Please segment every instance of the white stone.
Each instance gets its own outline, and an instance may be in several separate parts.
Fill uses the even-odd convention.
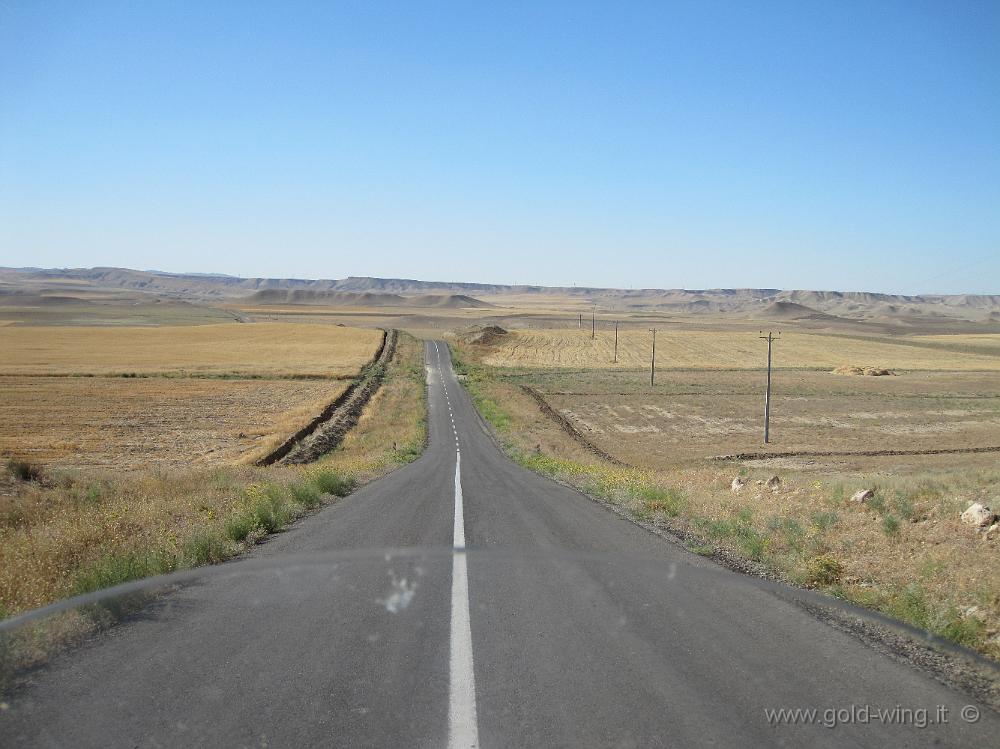
[[[977,502],[969,506],[961,515],[962,522],[969,525],[982,528],[990,525],[994,522],[995,516],[990,507]]]

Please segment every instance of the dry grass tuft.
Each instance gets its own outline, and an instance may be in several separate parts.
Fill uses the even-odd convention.
[[[896,374],[888,369],[867,366],[843,365],[832,370],[832,374],[840,375],[859,376],[891,376]]]

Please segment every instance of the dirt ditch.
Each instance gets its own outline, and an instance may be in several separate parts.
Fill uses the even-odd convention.
[[[985,446],[983,447],[947,448],[916,450],[896,450],[892,449],[861,451],[796,451],[774,452],[751,452],[714,456],[710,459],[716,461],[733,461],[762,460],[774,458],[807,457],[879,457],[929,455],[970,454],[1000,452],[1000,446]]]
[[[388,364],[394,355],[398,336],[398,330],[383,331],[382,341],[372,360],[366,365],[348,388],[311,421],[270,453],[258,461],[257,465],[266,466],[280,462],[298,464],[310,462],[333,449],[338,445],[350,429],[355,426],[364,407],[382,384]]]
[[[543,414],[551,419],[568,435],[575,441],[592,453],[613,464],[627,468],[633,467],[603,450],[588,439],[567,419],[550,405],[538,391],[527,385],[520,385],[521,389],[535,400]]]

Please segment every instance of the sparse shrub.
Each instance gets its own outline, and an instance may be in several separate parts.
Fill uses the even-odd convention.
[[[250,508],[250,514],[254,521],[254,525],[267,533],[271,533],[277,530],[284,525],[282,507],[268,497],[262,497],[253,502]]]
[[[779,534],[785,546],[797,551],[801,551],[806,533],[799,522],[794,519],[779,516],[775,516],[770,519],[768,523],[768,529],[773,532]]]
[[[225,527],[225,532],[227,537],[238,543],[245,541],[250,534],[259,528],[255,514],[248,511],[243,511],[235,514],[226,520]]]
[[[662,512],[670,517],[675,517],[680,514],[686,499],[682,491],[673,487],[663,488],[648,485],[637,490],[638,497],[643,501],[647,510],[651,512]]]
[[[899,534],[900,528],[900,520],[891,514],[885,514],[882,519],[882,529],[887,536],[893,537]]]
[[[218,489],[229,489],[237,485],[238,479],[236,475],[230,470],[225,468],[218,468],[213,473],[211,477],[211,485]]]
[[[15,478],[22,481],[38,481],[42,478],[43,474],[42,468],[36,464],[27,461],[15,459],[9,459],[6,465],[9,474]]]
[[[414,461],[422,455],[425,446],[426,436],[426,419],[421,419],[418,425],[420,433],[419,437],[408,442],[399,447],[396,451],[396,458],[405,463],[410,463]]]
[[[827,512],[821,512],[813,513],[811,517],[812,525],[820,532],[825,532],[834,526],[839,519],[837,513],[832,510]]]
[[[900,516],[906,520],[912,520],[916,515],[916,510],[913,504],[904,492],[896,492],[894,499],[894,504]]]
[[[764,536],[751,526],[740,523],[737,527],[736,539],[742,552],[748,557],[756,561],[763,561],[767,556],[770,551],[771,547],[770,539]]]
[[[206,564],[214,564],[222,561],[230,556],[230,548],[223,537],[214,531],[199,531],[185,543],[183,553],[183,563],[188,566],[196,566]]]
[[[880,514],[886,513],[886,500],[882,489],[878,488],[875,491],[873,496],[866,503],[869,508]]]
[[[891,615],[925,630],[929,630],[931,622],[930,609],[925,592],[921,586],[912,582],[896,595],[885,607]]]
[[[311,473],[309,477],[315,487],[324,494],[330,494],[338,496],[345,496],[351,492],[356,486],[356,481],[353,477],[345,475],[330,469],[319,469]]]
[[[88,486],[84,492],[83,497],[84,501],[91,504],[97,504],[101,499],[103,495],[103,486],[96,484]]]
[[[712,537],[718,539],[729,539],[734,542],[742,554],[756,561],[763,561],[771,551],[771,540],[759,532],[752,524],[752,513],[747,508],[738,512],[733,519],[711,520],[696,520],[696,524]]]
[[[99,590],[137,579],[166,573],[174,569],[174,561],[168,554],[158,551],[137,551],[107,554],[77,573],[73,588],[76,595]]]
[[[843,565],[830,554],[822,554],[809,559],[806,564],[805,584],[810,586],[831,585],[838,583],[844,571]]]
[[[731,521],[727,520],[718,520],[698,518],[693,519],[694,524],[711,537],[721,539],[727,538],[733,534],[733,525]]]
[[[290,490],[294,501],[306,508],[310,509],[314,508],[320,504],[322,500],[322,495],[319,489],[313,484],[302,480],[291,485]]]
[[[966,646],[975,647],[981,644],[985,626],[983,622],[973,617],[963,617],[954,605],[935,605],[929,600],[925,591],[919,584],[911,583],[881,606],[886,613],[926,631]]]

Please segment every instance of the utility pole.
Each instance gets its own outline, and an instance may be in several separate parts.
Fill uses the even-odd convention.
[[[617,363],[618,338],[618,321],[616,320],[614,324],[615,326],[614,352],[614,358],[613,362]]]
[[[582,330],[582,313],[580,313],[579,316],[579,326]]]
[[[596,304],[592,313],[592,340],[595,338],[596,332]]]
[[[773,335],[771,331],[765,336],[761,333],[760,338],[767,341],[767,376],[765,397],[764,420],[764,443],[769,444],[769,425],[771,392],[772,366],[772,345],[774,340],[778,340],[780,336],[780,330],[777,337]]]
[[[654,329],[649,329],[652,334],[651,366],[650,377],[650,385],[653,386],[654,384],[655,372],[655,345],[656,335],[657,329],[653,328]]]

